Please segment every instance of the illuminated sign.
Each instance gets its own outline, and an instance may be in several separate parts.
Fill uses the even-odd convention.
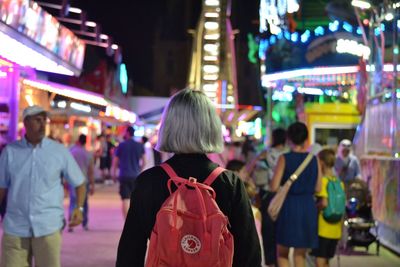
[[[368,59],[371,51],[369,47],[357,42],[357,41],[352,40],[340,39],[337,42],[336,51],[339,53],[347,53],[359,56],[359,57],[363,57],[364,59]]]
[[[122,91],[123,94],[127,94],[128,86],[128,78],[127,74],[126,65],[122,63],[120,66],[120,77],[119,77],[121,85]]]
[[[80,39],[71,31],[67,28],[61,25],[55,18],[45,11],[35,2],[27,0],[18,1],[14,0],[0,0],[0,21],[6,24],[42,47],[56,55],[60,59],[72,66],[80,70],[83,64],[85,49],[85,43]]]

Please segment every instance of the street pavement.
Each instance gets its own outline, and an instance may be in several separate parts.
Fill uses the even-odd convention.
[[[63,231],[62,262],[62,267],[111,267],[115,266],[116,253],[119,239],[123,227],[124,221],[121,210],[121,202],[118,193],[118,185],[107,186],[100,184],[96,184],[96,193],[90,198],[89,231],[85,231],[80,227],[76,227],[73,232]],[[354,252],[340,255],[339,260],[335,257],[331,262],[331,267],[339,266],[342,267],[368,267],[372,266],[383,267],[400,267],[400,257],[381,247],[379,256],[376,255],[376,251],[374,245],[372,245],[367,253],[364,248],[355,248]],[[68,201],[66,198],[65,204],[67,207]],[[1,226],[0,228],[0,234],[2,234]],[[314,264],[307,264],[311,267]]]

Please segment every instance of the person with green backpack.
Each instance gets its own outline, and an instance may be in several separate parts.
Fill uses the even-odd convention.
[[[320,161],[322,176],[322,182],[321,191],[317,194],[318,200],[317,205],[319,210],[318,221],[318,232],[319,246],[311,251],[311,255],[316,257],[316,267],[329,267],[329,260],[334,257],[337,244],[342,234],[342,230],[343,216],[345,212],[346,198],[343,182],[335,175],[333,169],[335,162],[335,151],[330,148],[325,148],[319,152],[318,157]]]

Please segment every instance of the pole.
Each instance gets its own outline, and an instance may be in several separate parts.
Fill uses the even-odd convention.
[[[391,134],[392,145],[392,149],[391,153],[394,158],[399,151],[398,143],[396,139],[398,130],[397,111],[397,85],[398,87],[397,81],[397,77],[398,69],[397,71],[398,59],[399,49],[398,40],[398,36],[397,21],[399,18],[398,13],[396,8],[395,15],[393,19],[393,46],[392,44],[393,52],[392,50],[393,58],[393,76],[392,99],[392,116],[391,121],[392,125]]]

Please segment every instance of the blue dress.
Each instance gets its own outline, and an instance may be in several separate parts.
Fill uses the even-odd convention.
[[[316,157],[314,157],[298,178],[292,185],[289,191],[281,210],[276,223],[277,239],[277,243],[286,247],[305,248],[314,248],[318,246],[317,208],[314,198],[315,187],[318,175],[318,166]],[[281,183],[282,186],[305,159],[308,153],[289,152],[284,154],[285,160],[285,167]]]

